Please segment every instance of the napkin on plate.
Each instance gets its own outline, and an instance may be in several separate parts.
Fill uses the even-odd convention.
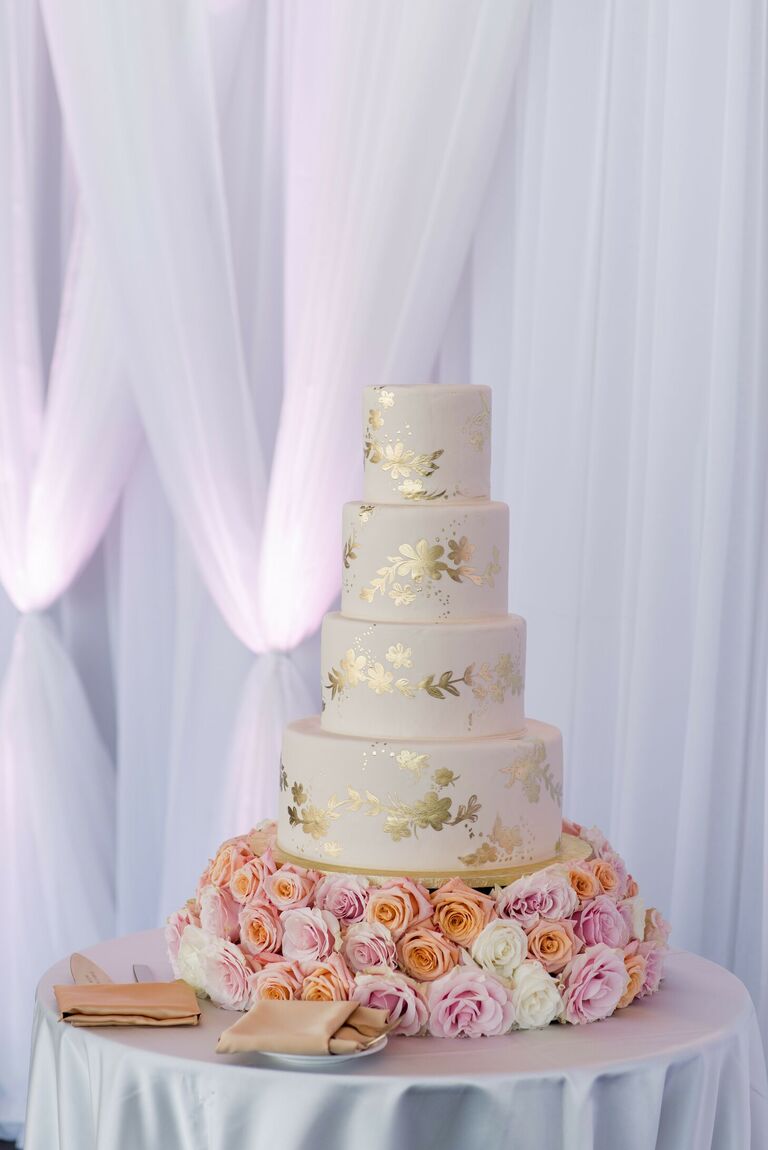
[[[62,1020],[76,1026],[144,1026],[159,1027],[197,1025],[200,1018],[200,1009],[194,992],[184,981],[133,984],[99,983],[79,985],[57,985],[54,989]]]
[[[353,1002],[261,1000],[221,1035],[216,1049],[217,1053],[265,1052],[308,1055],[351,1054],[365,1050],[388,1032],[387,1011],[361,1006]]]

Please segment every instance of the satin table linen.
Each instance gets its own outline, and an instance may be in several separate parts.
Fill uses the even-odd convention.
[[[768,1145],[765,1066],[752,1003],[743,985],[729,972],[697,956],[678,951],[669,956],[667,978],[659,994],[615,1018],[589,1027],[561,1027],[485,1040],[391,1039],[382,1054],[317,1070],[290,1069],[262,1056],[218,1056],[213,1053],[219,1035],[235,1016],[205,1003],[200,1026],[175,1030],[75,1029],[59,1022],[52,987],[70,978],[66,959],[46,973],[38,988],[27,1119],[26,1150],[296,1150],[536,1150],[760,1150]],[[132,962],[148,963],[160,977],[167,969],[161,930],[136,934],[92,947],[87,953],[116,980],[129,980]]]

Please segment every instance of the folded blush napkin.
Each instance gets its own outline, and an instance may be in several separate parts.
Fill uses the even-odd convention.
[[[170,982],[143,983],[139,984],[97,983],[78,985],[58,985],[54,989],[62,1020],[76,1026],[144,1026],[159,1027],[197,1025],[200,1017],[200,1009],[194,992],[185,982],[179,980]]]
[[[308,1055],[349,1054],[365,1050],[389,1031],[386,1011],[347,1002],[261,1000],[221,1035],[216,1049],[217,1053],[265,1052]]]

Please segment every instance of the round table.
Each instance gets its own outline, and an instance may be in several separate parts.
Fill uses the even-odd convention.
[[[236,1017],[205,1002],[199,1027],[172,1029],[77,1029],[59,1022],[52,986],[71,981],[66,960],[46,973],[38,988],[25,1150],[319,1150],[513,1150],[706,1150],[763,1150],[768,1144],[765,1064],[750,997],[740,981],[722,968],[689,953],[673,952],[659,994],[606,1021],[586,1027],[559,1026],[487,1040],[391,1039],[383,1053],[330,1068],[297,1070],[261,1056],[215,1056],[216,1038]],[[86,951],[117,981],[130,981],[132,962],[147,963],[159,978],[169,977],[161,931],[151,931],[100,944]]]

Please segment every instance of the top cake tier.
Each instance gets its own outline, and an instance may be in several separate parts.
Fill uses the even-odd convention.
[[[369,387],[364,389],[364,502],[415,503],[434,500],[463,502],[490,498],[491,389],[484,386],[462,385],[421,385],[406,387]]]

